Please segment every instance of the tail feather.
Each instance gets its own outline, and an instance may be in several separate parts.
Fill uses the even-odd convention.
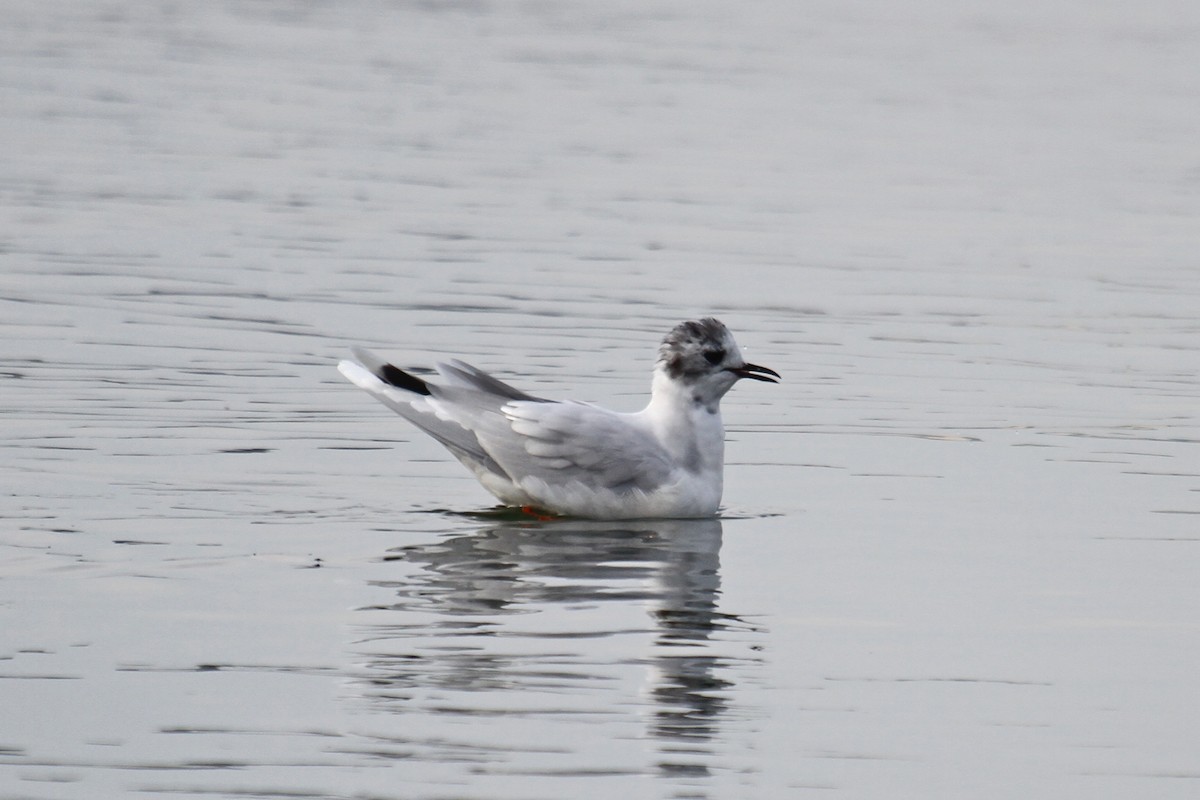
[[[402,370],[364,349],[354,347],[353,351],[360,364],[384,382],[394,387],[429,397],[432,393],[428,384],[420,378]]]
[[[474,433],[439,410],[435,393],[438,388],[390,364],[366,350],[355,348],[353,352],[357,360],[342,360],[337,368],[350,382],[365,390],[378,400],[434,438],[473,470],[480,468],[508,480],[509,476],[486,451]]]

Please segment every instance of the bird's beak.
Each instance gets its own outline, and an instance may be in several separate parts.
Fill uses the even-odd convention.
[[[761,366],[747,363],[737,367],[732,367],[728,369],[740,378],[749,378],[762,381],[778,383],[782,377],[776,372],[768,368]]]

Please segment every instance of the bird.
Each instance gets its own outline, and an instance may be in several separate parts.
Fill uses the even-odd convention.
[[[626,414],[577,400],[556,401],[530,395],[459,359],[436,364],[437,379],[428,380],[401,369],[363,349],[352,348],[354,358],[339,362],[339,373],[445,446],[501,504],[537,514],[606,520],[635,519],[701,518],[718,516],[723,491],[724,429],[719,407],[721,399],[741,378],[776,383],[782,379],[773,369],[746,362],[727,326],[713,317],[680,322],[662,339],[653,371],[650,400],[643,410]]]

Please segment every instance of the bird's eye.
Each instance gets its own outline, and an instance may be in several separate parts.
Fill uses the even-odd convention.
[[[704,357],[710,364],[715,365],[724,360],[726,354],[724,350],[719,349],[717,350],[709,350],[704,352]]]

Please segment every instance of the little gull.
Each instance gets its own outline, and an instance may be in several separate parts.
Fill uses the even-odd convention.
[[[718,512],[723,486],[724,431],[719,408],[720,400],[741,377],[778,383],[779,373],[745,361],[726,326],[714,318],[679,323],[663,340],[654,370],[650,402],[641,412],[618,413],[581,401],[554,401],[531,396],[458,359],[435,365],[441,382],[428,381],[402,370],[364,350],[354,348],[355,360],[342,360],[338,368],[344,376],[440,442],[473,473],[482,485],[506,505],[570,516],[603,519],[711,517]]]

